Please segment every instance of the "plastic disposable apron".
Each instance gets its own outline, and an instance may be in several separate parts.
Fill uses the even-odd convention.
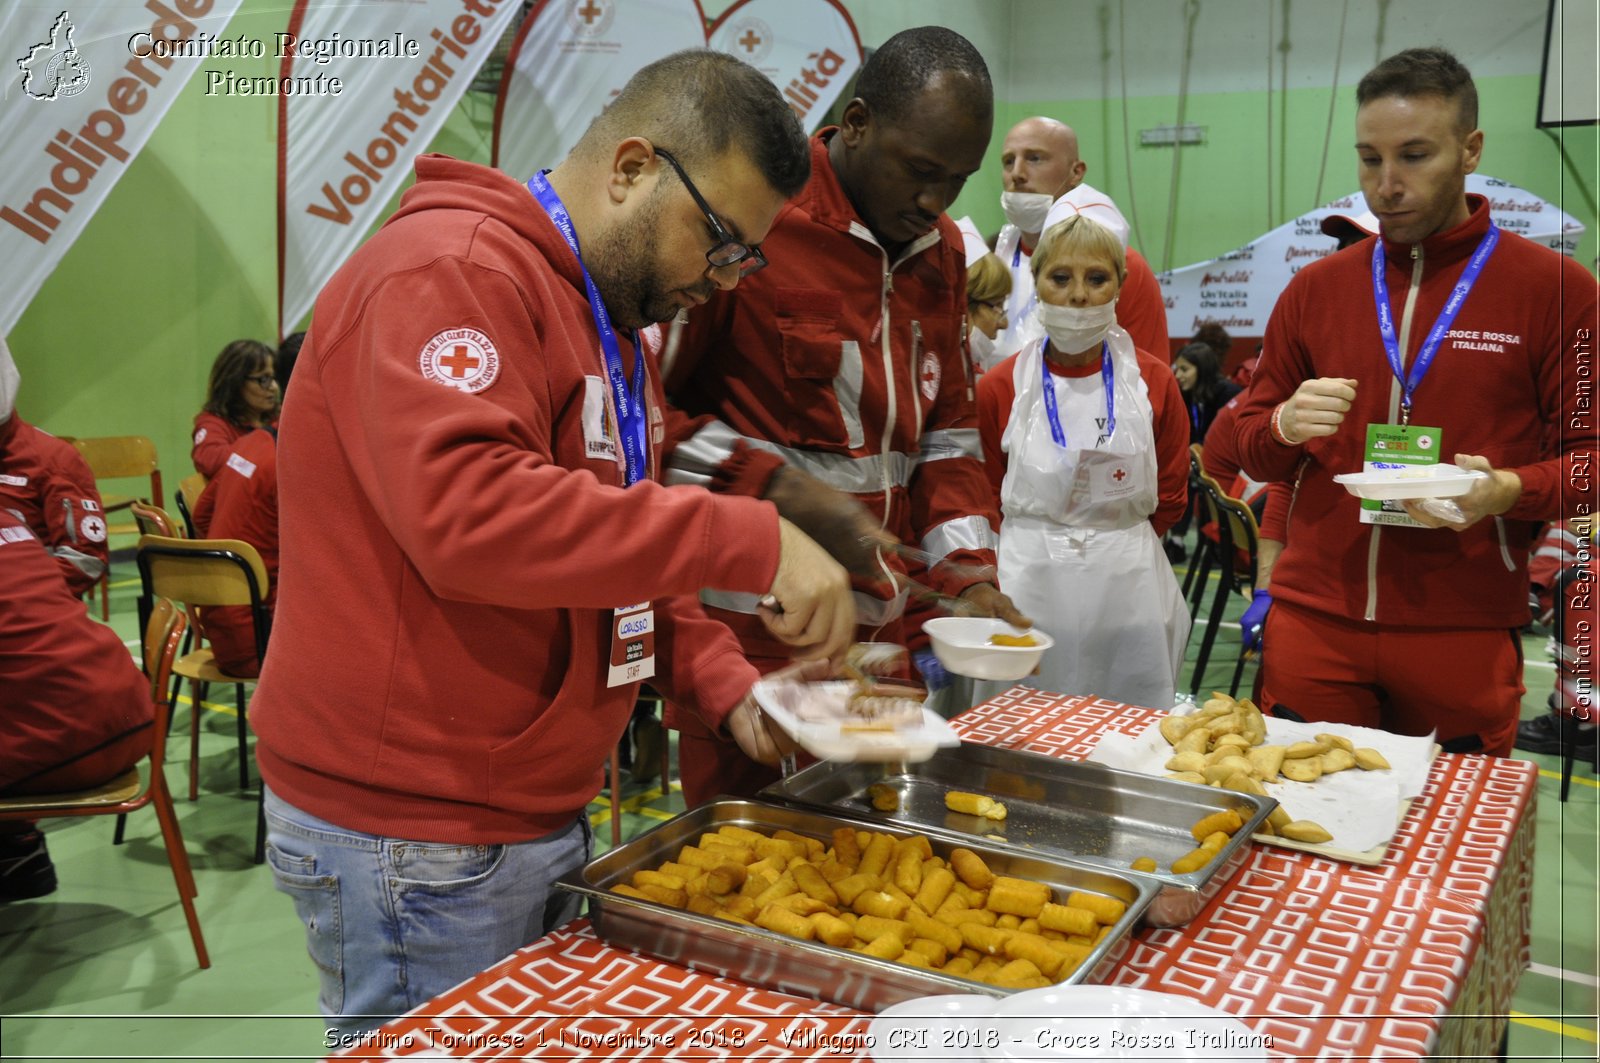
[[[1014,368],[1015,398],[1002,445],[1009,458],[1003,483],[999,559],[1000,586],[1019,607],[1056,640],[1037,675],[1024,681],[1037,688],[1070,694],[1088,694],[1146,707],[1170,708],[1189,630],[1188,613],[1170,565],[1148,518],[1156,510],[1159,494],[1152,407],[1130,337],[1115,325],[1106,338],[1111,372],[1077,379],[1045,373],[1041,343],[1033,343],[1020,354]],[[1046,381],[1052,389],[1065,447],[1053,437],[1044,392]]]
[[[987,371],[1026,345],[1042,338],[1044,333],[1037,316],[1037,297],[1029,259],[1020,249],[1021,231],[1009,223],[1001,230],[994,253],[1007,267],[1012,279],[1012,290],[1006,301],[1008,326],[997,333],[993,354],[980,369]]]

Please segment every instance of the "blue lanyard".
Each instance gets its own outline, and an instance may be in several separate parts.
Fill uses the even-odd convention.
[[[1056,396],[1046,354],[1049,348],[1047,340],[1041,351],[1041,361],[1045,412],[1054,442],[1064,448],[1068,445],[1060,422]],[[1102,340],[1102,358],[1101,373],[1105,394],[1107,414],[1107,425],[1105,434],[1108,438],[1115,433],[1114,376],[1112,361],[1107,342]]]
[[[647,419],[645,409],[646,376],[644,355],[636,334],[632,335],[635,352],[635,367],[631,390],[623,368],[617,338],[604,303],[582,259],[576,233],[568,213],[554,190],[540,171],[529,180],[528,187],[562,235],[576,257],[584,280],[619,423],[625,463],[624,486],[630,486],[645,477],[648,469]]]
[[[1384,245],[1381,235],[1375,242],[1372,260],[1373,288],[1380,329],[1385,351],[1394,376],[1402,385],[1402,425],[1408,424],[1413,394],[1430,368],[1441,344],[1469,293],[1478,279],[1498,240],[1498,229],[1492,221],[1413,361],[1409,377],[1405,372],[1398,339],[1394,325],[1385,273]]]

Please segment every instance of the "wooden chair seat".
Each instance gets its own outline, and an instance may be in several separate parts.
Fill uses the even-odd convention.
[[[140,770],[135,767],[114,779],[91,789],[45,795],[27,795],[0,799],[0,811],[19,813],[45,813],[53,809],[70,808],[81,809],[120,804],[132,800],[142,789]]]
[[[204,683],[243,684],[253,684],[257,677],[242,677],[230,675],[216,666],[213,649],[204,646],[185,655],[177,661],[174,667],[175,674],[194,681]]]

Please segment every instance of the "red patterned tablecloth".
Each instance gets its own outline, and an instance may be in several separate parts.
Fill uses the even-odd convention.
[[[1394,1059],[1493,1055],[1503,1033],[1512,992],[1528,961],[1536,766],[1522,761],[1444,754],[1435,759],[1423,796],[1414,801],[1382,866],[1363,867],[1257,844],[1247,864],[1192,922],[1178,929],[1142,929],[1107,982],[1188,996],[1236,1017],[1269,1040],[1272,1059]],[[338,1056],[390,1060],[421,1058],[603,1060],[835,1060],[871,1058],[866,1016],[852,1010],[763,990],[607,946],[581,920],[525,948],[414,1013],[386,1025]],[[1139,734],[1156,714],[1144,708],[1015,688],[952,721],[964,739],[1072,759],[1084,759],[1107,729]]]

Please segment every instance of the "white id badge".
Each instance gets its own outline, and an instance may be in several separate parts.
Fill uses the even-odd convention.
[[[607,687],[625,686],[655,676],[655,640],[654,611],[650,602],[615,609],[613,617],[613,635],[607,680]]]
[[[611,401],[607,382],[599,376],[585,376],[585,389],[582,416],[586,458],[619,462],[620,456],[611,408]]]

